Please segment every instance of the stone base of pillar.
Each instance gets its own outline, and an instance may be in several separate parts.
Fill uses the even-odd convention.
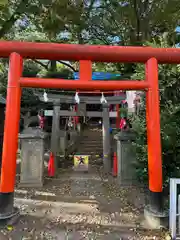
[[[150,229],[164,229],[168,228],[168,213],[164,211],[165,212],[156,212],[152,211],[151,207],[148,205],[147,205],[144,210],[145,223],[146,227],[148,227]]]
[[[168,212],[165,211],[163,207],[163,193],[161,192],[151,192],[150,190],[149,195],[149,204],[147,205],[146,206],[144,210],[145,223],[149,229],[158,229],[167,228],[168,226]]]
[[[19,209],[14,207],[14,193],[12,192],[10,193],[0,193],[0,221],[4,221],[9,220],[19,215]]]

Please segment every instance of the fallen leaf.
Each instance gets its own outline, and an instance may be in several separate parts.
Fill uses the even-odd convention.
[[[14,230],[13,229],[13,226],[7,226],[7,230],[10,231]]]

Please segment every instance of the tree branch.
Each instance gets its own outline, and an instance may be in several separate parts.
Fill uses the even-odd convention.
[[[45,68],[47,71],[48,69],[48,65],[44,64],[43,63],[38,61],[39,60],[34,60],[33,58],[33,61]]]
[[[72,69],[75,73],[77,71],[73,66],[65,62],[59,60],[58,62],[70,68],[71,68],[71,71]]]

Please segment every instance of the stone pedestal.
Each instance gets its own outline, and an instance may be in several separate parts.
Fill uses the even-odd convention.
[[[20,182],[20,186],[25,187],[42,187],[43,185],[44,162],[44,140],[47,135],[46,133],[39,129],[35,129],[29,128],[25,130],[19,135],[19,136],[21,143],[21,165]]]
[[[135,166],[136,160],[135,155],[136,157],[134,150],[133,152],[132,142],[135,138],[135,134],[131,131],[122,131],[115,135],[114,138],[117,142],[117,167],[118,169],[117,174],[118,180],[121,185],[132,185],[136,184],[136,170]]]

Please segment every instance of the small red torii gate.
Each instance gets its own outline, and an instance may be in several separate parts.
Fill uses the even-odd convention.
[[[94,90],[106,91],[115,90],[146,90],[146,110],[148,149],[149,188],[151,195],[151,206],[160,212],[162,195],[162,168],[161,147],[160,124],[159,94],[158,77],[158,63],[180,63],[180,49],[170,48],[134,47],[106,46],[97,46],[45,43],[13,42],[0,41],[0,58],[10,58],[9,63],[9,68],[7,92],[4,136],[1,173],[0,190],[0,219],[8,218],[15,214],[14,209],[14,193],[16,169],[16,156],[18,144],[18,132],[20,116],[21,94],[21,88],[25,87],[46,88],[56,88],[87,91]],[[59,79],[26,78],[22,77],[23,65],[23,59],[30,59],[69,60],[80,61],[80,77],[79,81]],[[91,65],[93,61],[96,62],[102,62],[145,63],[146,69],[145,79],[143,81],[135,80],[109,81],[92,81],[92,72]]]

